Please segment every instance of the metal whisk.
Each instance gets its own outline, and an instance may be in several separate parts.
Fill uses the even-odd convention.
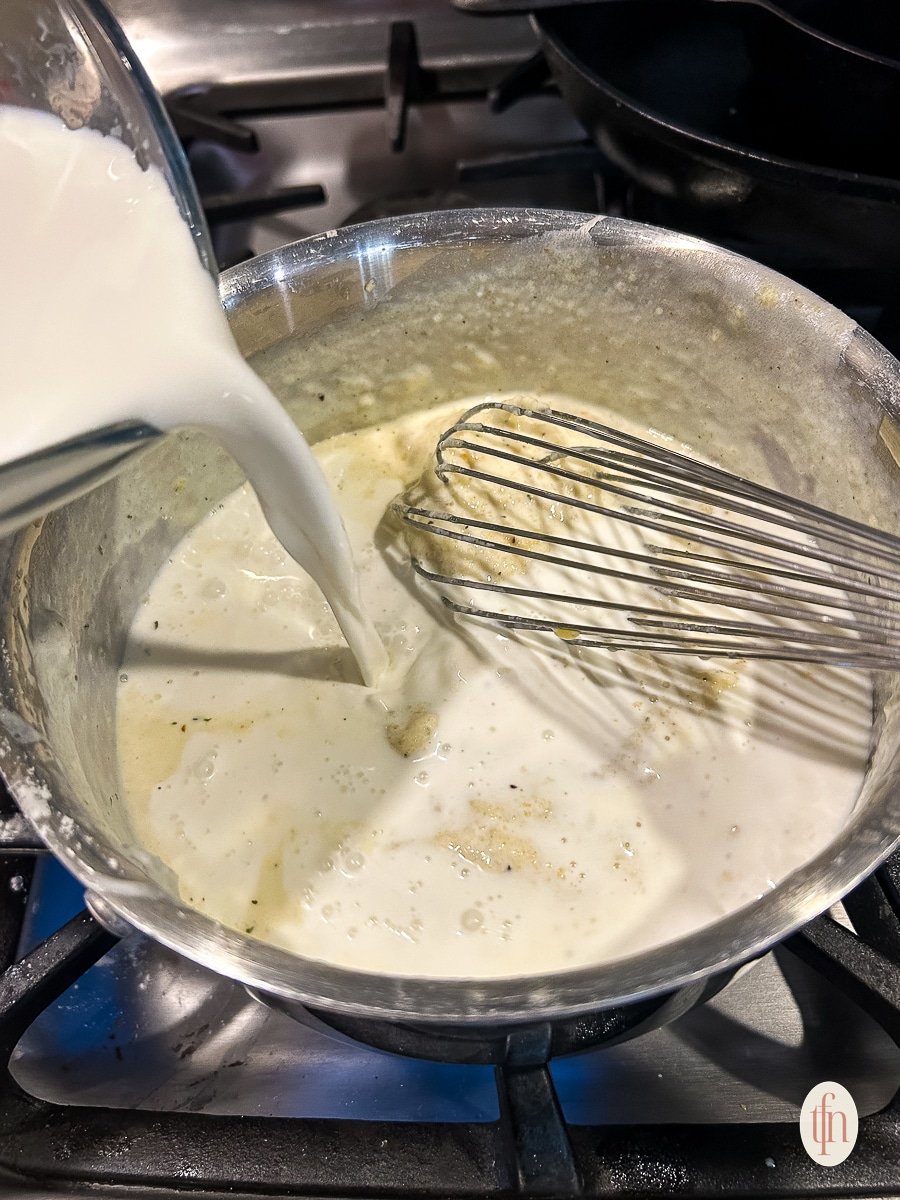
[[[544,632],[574,645],[746,659],[759,658],[880,669],[900,667],[900,539],[583,417],[564,412],[487,402],[472,408],[438,439],[431,492],[424,485],[394,505],[405,523],[416,572],[439,588],[445,604],[457,613],[515,629]],[[494,593],[496,608],[473,604],[472,591]]]

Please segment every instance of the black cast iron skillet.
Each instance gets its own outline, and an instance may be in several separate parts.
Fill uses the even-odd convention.
[[[641,187],[643,209],[633,215],[717,237],[794,274],[838,258],[846,268],[880,272],[888,288],[900,260],[900,6],[881,0],[794,0],[777,5],[761,0],[604,0],[598,4],[543,8],[532,17],[559,89],[601,149]],[[481,0],[460,0],[465,8]]]

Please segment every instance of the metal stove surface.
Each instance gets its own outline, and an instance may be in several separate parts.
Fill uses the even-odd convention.
[[[356,221],[404,212],[483,205],[531,205],[594,211],[598,205],[595,182],[590,173],[560,170],[546,175],[487,178],[476,167],[499,156],[514,157],[570,143],[584,135],[558,97],[532,97],[505,113],[486,118],[484,100],[457,101],[416,109],[410,113],[403,155],[391,153],[381,108],[320,113],[254,116],[242,122],[258,137],[259,151],[250,155],[208,140],[196,142],[190,148],[191,167],[202,194],[258,192],[301,185],[321,185],[326,193],[321,204],[259,217],[214,228],[220,258],[231,263],[246,251],[260,253],[291,241]]]
[[[191,0],[107,0],[158,90],[164,95],[227,90],[229,110],[294,108],[298,102],[318,104],[383,102],[385,57],[392,24],[414,22],[420,62],[441,95],[464,90],[474,91],[516,65],[535,50],[537,42],[526,15],[479,20],[456,10],[448,0]]]
[[[177,1112],[391,1121],[478,1122],[498,1119],[493,1068],[424,1062],[371,1050],[327,1030],[312,1016],[306,1026],[253,1000],[242,987],[198,967],[137,934],[114,947],[31,1025],[12,1058],[12,1074],[27,1093],[57,1103]],[[883,1108],[900,1086],[900,1051],[878,1025],[823,978],[786,953],[776,952],[745,969],[717,998],[669,1026],[620,1045],[555,1061],[550,1067],[566,1120],[575,1125],[796,1121],[805,1092],[824,1078],[838,1078],[850,1089],[863,1116]],[[26,951],[81,908],[81,890],[54,860],[40,862],[23,937]]]
[[[250,4],[235,0],[203,0],[187,9],[173,0],[111,0],[112,7],[166,103],[187,147],[192,170],[212,226],[220,263],[224,266],[299,238],[363,219],[400,212],[491,204],[543,206],[595,211],[599,202],[582,129],[557,94],[531,94],[505,112],[492,111],[485,97],[537,49],[536,36],[522,16],[483,21],[454,10],[448,0],[336,0],[332,3],[273,0]],[[277,202],[286,189],[307,189],[296,204]],[[576,153],[533,164],[561,147]],[[274,211],[264,211],[275,194]]]

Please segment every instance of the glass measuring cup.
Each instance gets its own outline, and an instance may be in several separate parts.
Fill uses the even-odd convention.
[[[129,147],[141,167],[157,166],[163,173],[205,268],[216,278],[217,269],[210,236],[182,149],[160,99],[114,17],[96,0],[5,0],[0,6],[0,103],[51,112],[71,128],[87,127],[116,138]],[[162,434],[143,422],[124,422],[101,428],[0,466],[0,537],[104,481],[140,450]]]

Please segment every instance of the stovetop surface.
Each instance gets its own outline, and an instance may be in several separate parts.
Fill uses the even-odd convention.
[[[410,1060],[367,1048],[326,1028],[311,1015],[306,1026],[255,1001],[244,989],[136,934],[117,945],[32,1024],[12,1058],[12,1075],[27,1092],[57,1104],[97,1104],[123,1108],[282,1117],[343,1117],[372,1121],[495,1121],[498,1113],[492,1068]],[[809,1087],[824,1079],[838,1078],[850,1089],[862,1115],[882,1109],[900,1085],[900,1051],[876,1022],[809,967],[779,951],[748,967],[717,997],[671,1024],[625,1043],[555,1061],[551,1069],[565,1117],[574,1124],[795,1121]],[[79,890],[55,862],[43,862],[25,929],[26,947],[80,910]]]
[[[373,1051],[325,1030],[313,1017],[303,1025],[270,1010],[243,990],[134,934],[119,943],[81,909],[81,889],[52,859],[0,854],[0,955],[26,955],[0,975],[0,1044],[11,1066],[0,1074],[0,1188],[13,1195],[120,1196],[136,1184],[162,1197],[247,1195],[286,1196],[597,1196],[668,1194],[763,1196],[897,1195],[900,1114],[894,1097],[900,1078],[900,857],[860,887],[834,916],[823,916],[774,952],[745,968],[714,1000],[667,1026],[620,1045],[531,1067],[489,1068],[426,1062]],[[797,1112],[807,1090],[827,1077],[848,1086],[860,1110],[860,1141],[848,1162],[825,1172],[800,1147]]]
[[[109,0],[109,4],[160,93],[165,96],[200,87],[228,87],[239,96],[231,108],[260,107],[260,96],[271,106],[293,106],[298,99],[318,104],[382,102],[385,55],[392,23],[414,22],[422,66],[475,89],[487,77],[496,78],[532,54],[538,45],[527,16],[517,15],[481,21],[455,9],[449,0],[272,0],[140,0]]]
[[[242,1115],[399,1121],[478,1122],[498,1119],[497,1095],[491,1067],[426,1062],[372,1050],[326,1028],[311,1015],[306,1026],[261,1004],[243,989],[137,934],[118,944],[31,1025],[12,1058],[12,1074],[25,1091],[54,1103]],[[575,1124],[796,1122],[803,1097],[816,1082],[836,1076],[850,1089],[863,1116],[884,1107],[900,1085],[900,1051],[877,1023],[820,975],[784,952],[777,952],[748,967],[718,996],[669,1025],[621,1044],[555,1061],[551,1070],[565,1117]],[[54,861],[41,864],[25,928],[23,948],[29,948],[80,910],[80,890]]]

